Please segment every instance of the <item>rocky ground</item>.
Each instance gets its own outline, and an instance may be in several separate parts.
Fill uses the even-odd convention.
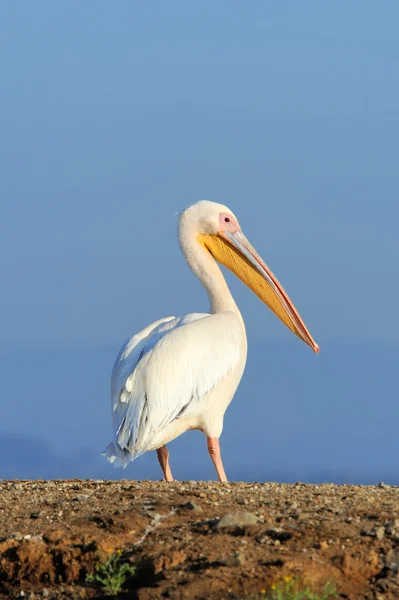
[[[135,574],[127,579],[123,597],[143,600],[167,598],[210,599],[247,599],[286,577],[298,576],[314,583],[334,582],[341,598],[352,600],[390,600],[399,599],[399,488],[381,485],[374,487],[262,483],[240,483],[178,482],[174,483],[125,481],[0,481],[0,598],[63,599],[105,597],[102,590],[87,584],[86,578],[100,562],[115,554],[135,568]]]

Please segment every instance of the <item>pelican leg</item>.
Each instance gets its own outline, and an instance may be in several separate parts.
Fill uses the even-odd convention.
[[[156,450],[158,459],[164,475],[165,481],[169,482],[173,481],[173,478],[169,463],[169,452],[165,444],[164,446]]]
[[[219,439],[217,438],[209,438],[208,436],[207,441],[208,451],[214,465],[220,482],[227,482],[227,478],[224,469],[221,457]]]

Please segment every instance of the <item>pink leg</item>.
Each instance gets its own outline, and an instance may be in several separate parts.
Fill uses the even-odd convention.
[[[217,474],[220,482],[227,482],[227,478],[224,469],[221,457],[220,451],[219,438],[211,438],[207,438],[208,451],[211,458],[216,469]]]
[[[169,464],[169,453],[166,445],[165,445],[158,449],[157,450],[157,456],[164,475],[165,481],[169,482],[173,481],[173,476]]]

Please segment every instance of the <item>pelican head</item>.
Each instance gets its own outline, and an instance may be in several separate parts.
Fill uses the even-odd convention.
[[[185,210],[180,214],[180,230],[183,224],[190,229],[192,234],[196,235],[198,241],[205,250],[210,253],[215,260],[229,269],[262,300],[289,329],[316,352],[319,352],[319,347],[310,334],[294,305],[280,283],[244,235],[242,231],[237,218],[228,207],[214,202],[206,201],[200,201]]]

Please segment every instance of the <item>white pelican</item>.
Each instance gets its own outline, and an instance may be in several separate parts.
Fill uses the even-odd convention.
[[[319,349],[283,288],[243,234],[237,218],[226,206],[208,201],[200,201],[181,212],[179,217],[178,234],[181,249],[190,268],[204,285],[210,301],[210,313],[195,313],[180,317],[167,317],[154,322],[128,340],[119,352],[112,373],[111,388],[114,438],[105,451],[108,460],[116,465],[123,466],[146,451],[155,449],[166,481],[173,481],[166,444],[187,430],[197,429],[206,434],[208,449],[220,482],[227,481],[220,454],[219,438],[222,432],[224,414],[236,391],[244,370],[247,354],[247,339],[243,319],[216,261],[230,269],[275,313],[288,328],[315,351]]]

